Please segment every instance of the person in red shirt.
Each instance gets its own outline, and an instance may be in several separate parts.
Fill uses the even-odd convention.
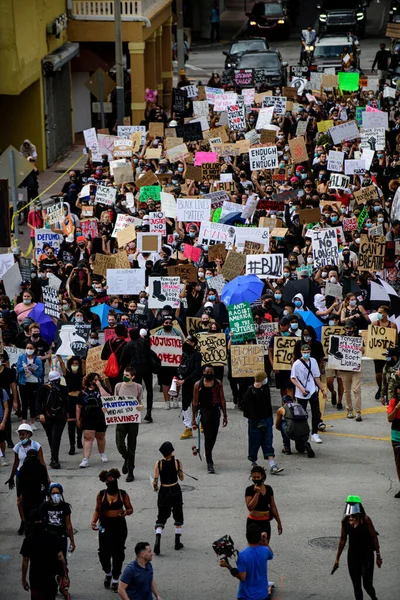
[[[397,386],[395,394],[395,397],[390,400],[387,410],[387,416],[388,420],[391,424],[391,437],[392,445],[394,453],[396,469],[399,481],[400,481],[400,386]],[[394,498],[400,498],[400,491],[395,494]]]
[[[342,204],[342,206],[346,206],[346,208],[348,208],[352,197],[352,193],[347,193],[345,190],[337,189],[334,195],[335,201],[343,203]]]
[[[27,219],[27,224],[30,229],[30,238],[34,245],[35,242],[35,229],[39,229],[43,227],[42,207],[39,201],[38,203],[35,202],[32,209],[29,211]]]

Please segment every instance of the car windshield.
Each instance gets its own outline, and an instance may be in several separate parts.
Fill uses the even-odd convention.
[[[241,68],[251,68],[260,69],[264,68],[269,69],[280,69],[280,62],[277,54],[270,54],[246,55],[241,58],[239,66]]]
[[[281,4],[277,3],[259,3],[254,5],[252,12],[253,16],[264,16],[277,15],[282,14],[282,8]]]
[[[343,51],[343,45],[327,46],[322,46],[316,45],[314,53],[314,58],[339,58]]]
[[[238,42],[231,45],[230,54],[237,54],[242,53],[248,51],[265,50],[266,46],[264,40],[250,40],[248,41]]]
[[[353,0],[327,0],[322,6],[323,10],[348,9],[350,10],[360,8],[362,4],[361,1]]]

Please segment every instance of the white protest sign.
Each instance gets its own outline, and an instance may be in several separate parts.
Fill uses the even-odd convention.
[[[198,93],[198,87],[195,85],[189,85],[181,88],[187,92],[187,96],[188,98],[192,98],[197,97]]]
[[[25,350],[12,346],[4,346],[4,350],[8,353],[10,367],[17,364],[18,359],[20,355],[24,354]]]
[[[50,225],[54,225],[62,221],[64,214],[64,206],[62,201],[56,202],[50,205],[45,207],[46,209],[46,220]]]
[[[312,247],[314,263],[314,268],[320,268],[327,265],[338,265],[338,247],[337,234],[335,228],[328,228],[330,229],[311,230]]]
[[[383,127],[377,128],[364,128],[364,126],[361,130],[361,141],[360,148],[362,149],[366,148],[374,151],[379,150],[385,150],[385,130]]]
[[[95,198],[96,203],[100,203],[109,206],[115,205],[116,196],[117,192],[116,188],[112,187],[108,187],[103,185],[98,185],[96,189],[96,193]]]
[[[203,116],[208,117],[209,113],[209,106],[208,101],[204,100],[202,101],[193,101],[193,114],[196,116]]]
[[[262,106],[263,108],[273,106],[274,112],[278,115],[284,115],[286,108],[287,98],[280,96],[265,96],[263,99]]]
[[[259,197],[255,194],[249,196],[244,207],[242,214],[242,218],[243,218],[247,219],[251,217],[256,209],[259,201]]]
[[[85,142],[85,146],[95,154],[98,154],[98,141],[97,137],[96,130],[93,126],[92,128],[84,130],[83,133]]]
[[[104,134],[98,134],[98,149],[99,155],[107,154],[108,158],[111,160],[113,159],[114,143],[115,139],[117,139],[117,136],[115,136]],[[123,137],[122,135],[118,137]]]
[[[229,129],[238,131],[245,130],[247,126],[245,115],[245,110],[244,105],[233,105],[228,107],[227,111],[228,115],[228,121]]]
[[[388,86],[385,86],[383,92],[383,97],[386,98],[396,98],[396,91],[395,89]]]
[[[132,134],[137,132],[141,132],[141,145],[145,144],[146,138],[146,126],[138,126],[118,125],[117,128],[117,134],[118,138],[122,138],[129,139]]]
[[[252,274],[256,275],[261,279],[269,278],[274,279],[283,277],[283,254],[261,254],[259,255],[246,255],[246,274]]]
[[[362,350],[363,341],[362,337],[349,336],[329,335],[328,362],[327,367],[330,369],[359,372],[361,370]]]
[[[112,233],[112,237],[116,238],[118,232],[133,224],[137,225],[137,221],[141,221],[140,220],[132,216],[122,213],[121,213],[117,215],[117,217],[113,231]]]
[[[265,250],[268,251],[269,243],[269,239],[270,235],[268,227],[235,227],[236,238],[235,241],[235,246],[238,248],[244,248],[245,242],[248,241],[259,243],[264,245]]]
[[[176,219],[176,201],[174,195],[164,192],[160,192],[161,204],[162,211],[167,218]]]
[[[5,289],[5,293],[11,300],[21,292],[21,287],[22,279],[18,263],[14,263],[3,275],[3,284]]]
[[[228,107],[238,103],[237,102],[237,94],[233,92],[224,92],[226,93],[216,95],[214,102],[214,111],[219,112],[226,111]]]
[[[278,167],[278,152],[276,146],[263,146],[265,147],[250,148],[249,152],[249,156],[250,170],[274,169]]]
[[[124,396],[103,396],[101,400],[105,414],[106,425],[128,424],[139,423],[141,422],[141,413],[138,409],[139,403],[137,398]]]
[[[363,159],[357,160],[352,159],[348,160],[345,160],[345,174],[348,175],[364,175],[366,169],[365,165],[365,161]]]
[[[150,212],[150,217],[149,221],[150,227],[150,233],[158,233],[162,235],[162,236],[166,236],[166,220],[164,212]]]
[[[215,289],[217,292],[220,297],[222,293],[226,282],[225,281],[224,277],[221,275],[217,275],[207,280],[207,285],[209,289]]]
[[[366,110],[366,111],[362,112],[362,124],[363,128],[380,128],[389,129],[388,124],[388,113],[376,109],[372,112]]]
[[[350,182],[350,178],[347,176],[339,174],[333,173],[332,173],[330,177],[330,181],[329,186],[331,188],[344,190],[348,188]]]
[[[180,277],[169,277],[159,276],[157,277],[149,277],[148,281],[149,291],[149,295],[148,304],[149,308],[163,308],[166,304],[175,308],[179,307],[180,302],[179,298],[181,289],[180,288]]]
[[[328,159],[328,165],[327,167],[329,171],[341,172],[343,170],[344,152],[330,150],[329,152]]]
[[[307,79],[300,77],[292,77],[291,84],[290,82],[290,87],[293,87],[297,89],[297,93],[300,97],[301,96],[305,89],[307,84]]]
[[[255,129],[260,130],[266,128],[266,126],[270,125],[273,116],[274,108],[275,107],[268,107],[264,108],[261,108],[259,112],[257,121]]]
[[[177,221],[190,222],[194,222],[209,221],[211,210],[211,199],[193,198],[186,198],[178,197],[176,203],[176,217]]]
[[[52,273],[48,273],[48,286],[54,289],[54,290],[58,291],[61,285],[62,281],[57,276]]]
[[[375,151],[370,149],[371,148],[362,148],[362,158],[364,161],[366,170],[369,170],[373,159],[375,154]]]
[[[6,271],[13,266],[14,262],[14,256],[11,252],[6,254],[0,254],[0,278],[1,280],[3,276]]]
[[[245,133],[245,139],[249,140],[250,141],[250,145],[257,144],[260,139],[260,134],[257,133],[255,129],[252,129]]]
[[[205,89],[206,99],[209,105],[213,105],[217,96],[224,93],[224,90],[220,88],[215,88],[207,87],[206,85]]]
[[[255,89],[253,88],[246,88],[242,90],[242,94],[244,99],[244,104],[247,106],[252,106],[254,102],[255,98]]]
[[[47,243],[53,248],[55,255],[57,255],[61,244],[63,240],[62,234],[52,232],[51,230],[45,229],[35,229],[35,244],[36,258],[39,258],[42,253],[43,255],[43,245]]]
[[[360,137],[360,133],[358,129],[356,121],[349,121],[336,126],[329,128],[329,132],[332,138],[334,144],[337,145],[342,142],[355,139]]]
[[[151,348],[157,355],[160,358],[162,366],[177,367],[181,364],[182,356],[182,340],[180,336],[151,335],[150,342]]]
[[[228,215],[228,214],[237,213],[242,213],[244,207],[242,205],[232,202],[228,201],[224,201],[223,203],[221,212],[220,217],[221,218]]]
[[[145,269],[107,269],[107,288],[108,294],[123,295],[138,294],[145,289]]]
[[[199,244],[204,245],[211,245],[219,243],[225,243],[226,249],[231,249],[234,243],[235,231],[234,227],[220,223],[208,222],[202,222],[201,225],[199,235]]]

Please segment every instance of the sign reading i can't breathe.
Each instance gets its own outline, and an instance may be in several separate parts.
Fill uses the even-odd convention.
[[[266,147],[251,148],[249,151],[249,156],[250,168],[251,170],[274,169],[278,167],[278,155],[276,146],[264,146]]]

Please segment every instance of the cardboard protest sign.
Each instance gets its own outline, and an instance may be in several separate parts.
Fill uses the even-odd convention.
[[[264,254],[260,255],[246,255],[246,274],[255,274],[261,279],[265,279],[267,278],[274,279],[283,277],[283,254]]]
[[[220,175],[221,166],[220,163],[202,163],[201,168],[202,179],[206,179],[215,181],[219,179]]]
[[[358,129],[356,121],[349,121],[336,126],[332,127],[328,130],[331,136],[334,144],[337,145],[342,142],[352,140],[360,137],[360,133]]]
[[[308,155],[307,148],[305,142],[304,137],[297,137],[289,140],[289,146],[292,159],[293,163],[296,164],[301,163],[308,160]]]
[[[330,89],[334,88],[338,86],[338,75],[330,74],[322,74],[321,83],[322,88],[326,89]]]
[[[151,349],[157,354],[161,361],[161,366],[177,367],[181,364],[182,358],[182,340],[180,336],[151,335],[150,340]]]
[[[345,335],[345,331],[346,331],[344,326],[323,326],[321,329],[321,342],[323,347],[324,355],[326,358],[328,355],[329,341],[329,337],[332,335],[338,336]]]
[[[278,322],[263,322],[256,325],[256,336],[257,344],[263,347],[264,356],[268,356],[269,345],[271,337],[278,332]]]
[[[199,235],[199,242],[202,246],[205,244],[209,246],[216,243],[225,243],[226,249],[230,249],[233,245],[235,233],[235,229],[232,226],[219,223],[207,222],[202,222],[201,225]]]
[[[342,335],[329,335],[328,359],[327,368],[330,369],[359,372],[361,370],[362,350],[363,341],[361,337],[348,336]]]
[[[343,170],[344,152],[330,150],[329,152],[328,159],[328,164],[327,166],[329,171],[342,172]]]
[[[137,249],[141,252],[159,252],[161,248],[162,235],[158,234],[153,234],[149,232],[137,232]]]
[[[186,179],[197,181],[201,181],[202,175],[201,167],[193,166],[188,164],[187,166],[186,164],[186,171],[185,175]]]
[[[338,247],[337,234],[335,228],[328,228],[330,229],[318,230],[311,230],[312,247],[314,263],[315,268],[319,268],[328,265],[338,265]]]
[[[244,254],[233,251],[230,251],[227,256],[226,260],[222,268],[222,274],[227,281],[230,281],[241,274],[246,265],[246,257]]]
[[[130,225],[135,225],[137,220],[138,221],[140,220],[130,215],[123,213],[121,213],[117,215],[117,217],[113,231],[112,233],[112,237],[117,237],[117,233]]]
[[[213,245],[209,247],[208,254],[209,261],[214,261],[217,259],[221,259],[219,260],[225,261],[227,255],[227,251],[224,244],[220,243]]]
[[[60,317],[60,309],[58,296],[58,292],[53,288],[49,286],[42,287],[42,289],[44,308],[44,312],[48,315],[57,319],[61,318]]]
[[[182,282],[186,282],[185,281],[193,283],[198,280],[196,267],[192,264],[180,264],[168,267],[167,266],[168,276],[171,277],[179,277]]]
[[[49,244],[53,248],[55,255],[57,255],[61,244],[63,240],[62,234],[52,232],[51,230],[45,229],[35,229],[35,244],[36,258],[39,258],[43,252],[43,244]],[[15,262],[12,254],[12,264]],[[9,256],[7,255],[0,255],[3,256]]]
[[[264,254],[265,250],[265,248],[264,244],[263,244],[256,242],[246,240],[244,245],[243,254],[247,255],[258,254]]]
[[[198,345],[198,349],[202,356],[202,365],[222,366],[227,365],[227,353],[226,338],[224,333],[197,333]]]
[[[255,327],[252,313],[249,302],[243,302],[238,304],[229,304],[228,307],[229,321],[231,334],[233,342],[241,342],[253,339],[256,337],[255,331]]]
[[[119,248],[123,247],[130,242],[135,240],[136,238],[136,233],[135,226],[136,225],[132,224],[127,227],[117,232],[117,236],[118,246]],[[97,255],[96,253],[96,257],[97,259]]]
[[[96,252],[93,268],[93,273],[100,276],[105,277],[108,269],[114,268],[114,256],[110,255],[104,255]]]
[[[145,274],[144,269],[115,269],[107,269],[106,279],[107,278],[108,293],[118,295],[138,294],[145,289]]]
[[[99,374],[101,379],[105,379],[104,371],[107,361],[101,359],[101,354],[103,349],[103,345],[101,345],[93,348],[89,348],[86,359],[86,368],[88,373],[94,372]]]
[[[150,212],[150,217],[149,221],[150,227],[150,233],[159,233],[163,236],[166,236],[166,220],[165,216],[163,212]]]
[[[166,277],[162,276],[160,277],[149,277],[148,281],[149,291],[149,295],[148,304],[149,308],[161,308],[166,304],[167,304],[175,308],[179,306],[180,302],[179,298],[180,294],[180,277]]]
[[[353,192],[357,204],[366,204],[370,201],[372,201],[379,198],[377,187],[373,185],[369,185],[369,186],[361,188],[360,190]]]
[[[277,135],[275,130],[262,129],[261,132],[261,136],[260,140],[261,144],[275,144],[276,139],[276,135]]]
[[[273,369],[276,371],[287,371],[291,370],[293,358],[294,349],[296,342],[298,338],[294,336],[290,337],[284,337],[279,335],[274,337],[273,354]]]
[[[255,344],[251,345],[232,345],[231,350],[231,358],[232,376],[233,378],[254,377],[255,373],[264,370],[264,357],[263,348],[258,345]]]
[[[331,188],[340,189],[344,190],[347,189],[350,183],[350,178],[347,176],[335,173],[332,173],[330,177],[330,181],[329,186]]]
[[[187,158],[190,157],[190,153],[185,143],[183,143],[175,147],[171,148],[169,148],[166,152],[166,156],[170,162],[174,163]]]
[[[150,122],[149,125],[149,136],[152,137],[164,137],[164,123],[162,122]]]
[[[227,110],[228,118],[228,123],[229,129],[237,131],[246,130],[247,126],[245,114],[245,110],[244,105],[231,105],[233,106],[228,106]]]
[[[366,356],[375,360],[385,360],[387,349],[396,347],[397,333],[395,328],[386,327],[372,324],[368,326],[368,332],[366,346]]]
[[[343,293],[343,289],[341,285],[339,284],[333,284],[329,282],[327,282],[325,286],[325,296],[330,296],[336,298],[342,298]]]
[[[311,209],[303,209],[298,211],[299,213],[299,220],[300,224],[304,224],[315,223],[319,222],[320,216],[321,216],[320,209],[318,208],[313,208]]]
[[[374,272],[381,271],[384,267],[384,262],[386,239],[384,236],[371,238],[367,235],[363,234],[360,237],[360,245],[358,261],[358,271],[370,271]]]
[[[129,139],[122,138],[114,140],[114,146],[113,153],[114,157],[119,158],[127,158],[132,157],[133,142]]]
[[[282,92],[283,96],[291,100],[297,100],[297,89],[294,87],[285,87],[285,85],[282,89]]]
[[[250,148],[249,152],[249,156],[250,170],[274,169],[278,167],[278,155],[276,146],[263,146],[265,147]]]
[[[105,396],[101,398],[104,412],[105,410],[105,417],[106,425],[141,423],[141,413],[138,409],[139,403],[137,398],[124,396]]]

